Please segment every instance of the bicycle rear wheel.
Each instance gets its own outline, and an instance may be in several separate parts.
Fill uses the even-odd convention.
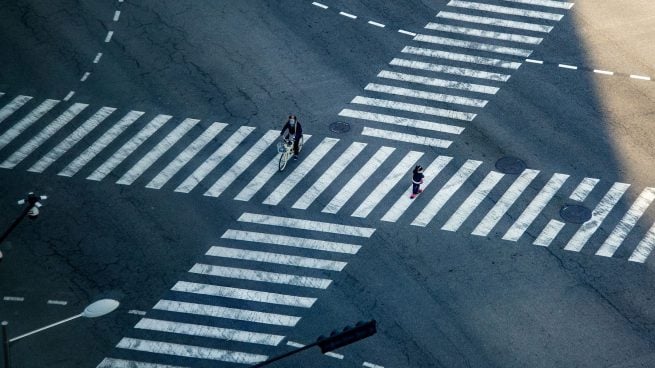
[[[279,171],[283,171],[286,166],[289,156],[289,151],[284,151],[286,152],[281,153],[279,161]]]

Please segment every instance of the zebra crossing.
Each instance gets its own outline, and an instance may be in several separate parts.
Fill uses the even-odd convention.
[[[498,0],[464,1],[452,0],[446,4],[446,9],[438,13],[435,20],[425,25],[423,33],[413,34],[412,43],[401,50],[403,56],[394,58],[389,62],[389,66],[377,74],[378,80],[366,85],[362,96],[357,96],[350,101],[351,106],[340,111],[340,116],[365,123],[361,134],[388,140],[395,140],[445,149],[450,147],[455,137],[463,132],[490,100],[511,77],[511,72],[517,70],[574,4],[565,1],[531,0],[527,1]],[[398,131],[399,127],[412,128],[420,134],[410,134]],[[383,113],[381,108],[392,113]]]
[[[207,251],[202,259],[192,267],[146,315],[141,318],[130,332],[118,342],[110,357],[105,358],[97,367],[102,368],[137,367],[177,367],[180,362],[191,367],[199,361],[216,361],[239,364],[255,364],[267,359],[286,337],[285,333],[299,322],[306,310],[311,308],[322,290],[327,289],[336,275],[347,265],[349,257],[355,255],[362,247],[356,243],[373,236],[375,229],[364,227],[244,212],[237,220],[240,229],[228,229]],[[303,236],[290,236],[278,234],[287,232],[291,229]]]
[[[568,251],[581,253],[588,244],[600,244],[593,254],[605,257],[619,257],[640,263],[645,262],[655,246],[655,230],[644,231],[655,191],[646,187],[630,206],[626,197],[630,183],[606,183],[596,178],[583,178],[572,188],[574,178],[562,173],[543,173],[535,169],[527,169],[515,177],[494,171],[488,163],[474,160],[462,160],[428,151],[407,150],[361,142],[345,142],[333,137],[314,138],[306,134],[302,159],[281,174],[277,166],[278,156],[274,144],[279,135],[277,130],[262,131],[250,126],[232,127],[226,123],[214,122],[205,127],[199,119],[178,119],[164,114],[152,115],[137,110],[118,115],[114,107],[102,107],[94,111],[88,105],[79,103],[61,104],[56,100],[37,101],[29,96],[9,97],[3,94],[0,98],[4,118],[0,126],[0,169],[23,169],[37,173],[56,173],[61,176],[96,181],[111,180],[120,185],[142,185],[151,190],[172,189],[178,193],[202,193],[208,197],[223,197],[291,208],[428,228],[436,227],[444,231],[465,231],[476,236],[497,238],[514,243],[532,237],[536,246],[561,246]],[[560,222],[555,205],[563,199],[593,208],[591,219],[571,233],[577,225]],[[420,161],[426,168],[425,192],[416,200],[409,199],[409,170]],[[365,134],[388,136],[387,132],[366,128]]]

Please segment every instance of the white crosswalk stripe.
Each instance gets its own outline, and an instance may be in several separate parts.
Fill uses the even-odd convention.
[[[547,7],[557,8],[564,9],[570,9],[575,3],[570,3],[563,1],[541,0],[504,0],[506,1],[525,4],[532,5]]]
[[[655,224],[653,224],[648,231],[644,237],[639,243],[629,258],[629,261],[641,263],[644,263],[655,247]]]
[[[324,138],[322,142],[313,150],[287,178],[274,189],[262,203],[270,205],[276,205],[280,203],[312,169],[336,144],[340,140],[332,138]]]
[[[122,133],[140,117],[144,114],[144,112],[136,111],[131,111],[108,130],[81,154],[78,156],[57,174],[61,176],[71,177],[74,175],[113,141],[117,137]]]
[[[208,158],[188,177],[174,190],[177,192],[188,193],[192,190],[212,171],[235,149],[236,149],[243,140],[255,129],[254,127],[242,126],[234,133]]]
[[[395,148],[383,146],[378,150],[342,188],[337,195],[335,195],[327,205],[323,208],[322,212],[327,213],[336,214],[361,187],[365,182],[383,163],[390,155],[394,152]]]
[[[379,84],[369,83],[365,88],[365,90],[402,96],[417,98],[434,101],[477,107],[484,107],[488,101],[484,100],[464,97],[452,95],[436,93],[418,90]]]
[[[536,170],[525,169],[498,201],[495,206],[491,209],[480,223],[475,228],[472,233],[473,235],[482,236],[487,236],[488,234],[512,205],[518,198],[537,175],[540,172]]]
[[[425,145],[432,147],[443,148],[447,148],[451,145],[452,141],[434,138],[391,131],[372,128],[368,127],[364,127],[362,131],[362,135],[375,137],[403,142]]]
[[[568,178],[569,175],[555,173],[542,189],[534,198],[513,224],[507,231],[503,237],[502,240],[516,241],[520,238],[557,192]]]
[[[253,164],[256,159],[279,137],[279,132],[274,130],[270,130],[247,152],[227,171],[203,194],[206,196],[217,197],[225,191],[242,173],[246,171],[249,166]]]
[[[432,122],[423,120],[400,117],[396,116],[377,113],[372,113],[360,110],[344,109],[338,114],[341,116],[371,121],[406,127],[422,129],[451,134],[460,134],[465,128],[453,125]]]
[[[176,127],[154,147],[146,154],[116,182],[117,184],[130,185],[142,175],[148,168],[174,145],[178,140],[192,129],[199,121],[198,119],[186,119]]]
[[[381,219],[382,221],[391,222],[396,222],[405,212],[414,201],[415,200],[409,198],[409,193],[413,193],[411,191],[412,186],[410,183],[409,190],[401,194],[399,198],[385,214]],[[427,176],[424,180],[423,189],[427,188],[432,181],[436,178],[452,159],[452,157],[446,156],[437,156],[437,158],[429,165],[424,169]]]
[[[533,243],[535,245],[547,247],[549,246],[565,225],[565,223],[555,220],[550,220],[546,226],[535,240]]]
[[[389,109],[405,111],[448,118],[458,120],[471,121],[475,118],[476,114],[438,108],[428,106],[381,99],[357,96],[350,102],[353,104],[360,104],[368,106],[380,107]]]
[[[342,172],[346,170],[347,168],[362,151],[366,145],[365,143],[355,142],[350,145],[346,151],[337,158],[334,162],[314,183],[310,188],[306,190],[296,202],[291,206],[293,208],[306,210]]]
[[[145,141],[150,137],[168,121],[173,117],[169,115],[158,115],[153,119],[125,144],[91,174],[87,178],[88,180],[101,181],[140,146]]]
[[[80,141],[117,109],[109,107],[103,107],[68,136],[28,169],[27,171],[41,173],[46,169]]]
[[[1,168],[12,169],[21,162],[42,144],[67,124],[88,106],[87,104],[76,103],[70,107],[57,118],[45,127],[37,134],[3,162],[0,165]]]
[[[33,98],[30,96],[19,95],[1,109],[0,110],[0,123],[10,116]]]
[[[399,66],[409,68],[456,75],[460,76],[504,82],[509,80],[510,76],[505,74],[496,73],[458,67],[423,62],[404,59],[394,58],[390,63],[390,65]]]
[[[331,252],[351,254],[356,254],[361,247],[359,245],[337,242],[333,242],[314,239],[262,233],[258,232],[229,229],[220,238],[279,245]]]
[[[608,257],[612,257],[626,237],[642,216],[646,210],[655,199],[655,188],[645,188],[627,212],[595,254],[601,256]]]
[[[0,137],[0,149],[2,149],[48,112],[57,105],[61,101],[49,99],[42,103],[23,118],[6,131]]]
[[[501,32],[488,31],[472,28],[448,25],[430,22],[424,27],[427,29],[444,32],[463,34],[464,35],[485,38],[498,39],[498,40],[532,44],[536,45],[540,44],[543,40],[542,38],[522,35],[505,33]]]
[[[292,327],[299,323],[300,317],[280,314],[263,312],[218,306],[168,300],[159,300],[152,309],[171,312],[235,320],[270,325],[274,325]]]
[[[419,159],[423,156],[423,152],[410,151],[378,185],[370,193],[367,197],[352,214],[351,216],[356,217],[366,218],[373,210],[391,190],[407,173]]]
[[[278,164],[279,160],[279,154],[271,159],[268,163],[240,192],[234,199],[241,201],[249,201],[275,174],[279,172],[279,168]],[[303,137],[305,145],[312,135],[303,134]]]
[[[529,57],[533,51],[530,50],[496,45],[492,44],[475,42],[436,36],[419,34],[413,38],[416,41],[424,42],[434,44],[457,47],[476,50],[524,57]]]
[[[447,88],[487,94],[495,94],[500,88],[483,85],[441,79],[396,72],[393,72],[384,70],[378,73],[377,77],[401,81],[404,82],[416,83],[430,86]]]
[[[508,69],[518,69],[522,64],[519,62],[515,62],[498,59],[466,54],[456,53],[439,50],[410,46],[405,46],[401,52],[416,55],[425,56],[442,59],[454,61],[470,63]]]
[[[219,266],[203,264],[195,264],[189,272],[206,275],[254,281],[282,284],[313,288],[326,289],[330,284],[332,280],[311,277],[262,271],[258,270]]]
[[[466,220],[475,210],[489,193],[505,175],[494,171],[491,171],[453,214],[442,227],[441,230],[452,231],[457,231]]]
[[[211,256],[260,262],[299,267],[335,271],[341,271],[346,266],[345,262],[298,256],[268,252],[247,250],[217,246],[212,246],[205,255]]]
[[[568,242],[564,249],[566,250],[578,252],[583,248],[586,243],[600,226],[609,213],[620,199],[628,188],[629,188],[630,184],[616,182],[601,200],[592,212],[592,218],[583,224]]]
[[[276,293],[267,292],[248,289],[230,287],[182,281],[178,281],[171,289],[172,291],[205,295],[256,302],[305,308],[310,308],[316,300],[316,298],[306,297]]]
[[[579,184],[570,196],[569,198],[573,200],[580,201],[580,202],[584,201],[595,186],[599,181],[599,179],[591,178],[584,178]]]
[[[130,338],[124,338],[115,346],[118,348],[146,352],[191,358],[212,360],[243,364],[255,364],[266,360],[268,357],[264,355],[255,354],[218,349],[196,346],[149,340]]]
[[[419,226],[426,227],[443,207],[446,203],[482,163],[481,161],[472,160],[468,160],[450,179],[437,193],[422,211],[414,220],[411,224],[415,226]]]
[[[109,358],[105,358],[96,368],[186,368],[188,367],[175,366],[164,364],[160,364],[145,362],[129,360]]]
[[[267,215],[255,214],[245,212],[236,221],[275,226],[322,232],[370,238],[376,229],[371,228],[330,223],[317,221]]]
[[[548,33],[554,28],[551,26],[508,20],[497,18],[486,17],[443,11],[442,11],[437,14],[439,18],[455,20],[465,22],[481,24],[501,27],[518,29],[539,32]]]
[[[498,13],[501,14],[513,15],[527,17],[557,21],[561,20],[564,15],[545,12],[528,10],[510,7],[499,6],[474,2],[456,0],[452,0],[446,5],[450,6],[463,8],[467,9]]]
[[[145,186],[148,188],[155,189],[159,189],[165,185],[178,171],[188,163],[212,140],[227,126],[227,124],[215,122],[209,127],[188,146],[172,161]]]
[[[147,318],[142,318],[133,328],[171,333],[205,337],[210,338],[258,344],[273,346],[277,346],[284,338],[284,336],[254,332],[225,328],[202,325]]]

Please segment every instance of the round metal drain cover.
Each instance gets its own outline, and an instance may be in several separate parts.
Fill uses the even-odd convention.
[[[330,124],[329,127],[330,131],[337,133],[345,133],[349,131],[350,131],[350,124],[346,122],[338,121]]]
[[[517,158],[507,156],[509,157],[504,157],[498,160],[495,165],[496,169],[503,173],[508,174],[519,174],[525,170],[527,166],[523,161]]]
[[[561,218],[568,222],[577,224],[581,224],[591,219],[592,215],[591,210],[583,206],[579,205],[563,205],[560,210],[560,214]]]

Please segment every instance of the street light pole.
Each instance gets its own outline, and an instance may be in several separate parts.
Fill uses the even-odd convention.
[[[30,191],[27,198],[17,202],[21,205],[27,203],[27,205],[20,214],[14,221],[10,226],[0,237],[0,245],[27,215],[31,218],[35,218],[38,216],[39,212],[38,208],[41,207],[40,199],[43,200],[47,199],[47,196],[38,196],[31,192]],[[3,256],[2,252],[0,250],[0,261],[2,260]]]
[[[7,327],[8,323],[7,321],[3,321],[1,322],[2,332],[3,352],[4,362],[4,366],[5,368],[9,368],[10,367],[9,356],[9,342],[7,332]]]

